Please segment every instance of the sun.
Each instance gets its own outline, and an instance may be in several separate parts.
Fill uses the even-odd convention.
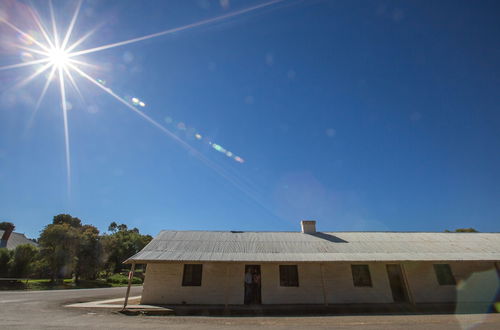
[[[55,47],[49,50],[48,55],[47,54],[50,63],[55,66],[62,69],[65,69],[68,65],[70,61],[69,62],[70,53],[61,48],[55,48]]]
[[[59,34],[52,1],[48,0],[48,4],[50,16],[49,24],[44,23],[37,11],[27,5],[22,7],[37,28],[33,30],[24,31],[8,19],[0,7],[0,26],[5,25],[17,33],[21,42],[10,45],[15,49],[20,49],[29,55],[32,59],[9,65],[0,66],[0,71],[28,67],[35,68],[34,72],[17,83],[14,87],[20,88],[47,72],[45,83],[37,100],[32,117],[33,118],[53,81],[58,82],[60,95],[60,107],[63,118],[67,191],[69,196],[71,181],[71,163],[68,118],[67,86],[70,85],[83,101],[83,98],[74,75],[87,81],[114,98],[149,123],[177,142],[226,179],[234,184],[238,184],[217,165],[213,163],[188,143],[184,141],[173,132],[136,107],[145,107],[145,103],[137,98],[127,100],[120,96],[99,79],[94,78],[86,72],[88,67],[99,68],[99,66],[86,62],[81,56],[122,46],[211,24],[276,4],[285,0],[273,0],[224,14],[185,25],[171,28],[158,32],[122,41],[84,49],[78,49],[92,35],[97,31],[96,26],[78,39],[74,40],[73,31],[82,6],[83,0],[77,0],[73,14],[65,32]],[[215,150],[224,154],[239,163],[244,163],[243,159],[216,143],[208,141],[209,145]],[[203,135],[195,133],[196,140],[201,140]]]

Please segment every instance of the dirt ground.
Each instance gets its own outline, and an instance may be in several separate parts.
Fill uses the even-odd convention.
[[[100,289],[63,290],[53,291],[0,291],[0,329],[59,329],[74,328],[97,329],[156,329],[160,328],[179,329],[219,329],[223,328],[254,329],[260,328],[279,329],[352,329],[361,327],[365,329],[435,329],[443,330],[448,329],[500,329],[500,314],[467,314],[455,315],[451,314],[435,315],[354,315],[307,317],[200,317],[158,316],[128,316],[120,314],[115,310],[107,309],[65,308],[66,304],[124,297],[125,288],[108,288]],[[140,295],[142,287],[134,287],[131,292],[132,296]]]

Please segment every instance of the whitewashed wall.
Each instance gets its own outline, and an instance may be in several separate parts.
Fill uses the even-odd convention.
[[[393,300],[386,269],[386,263],[381,262],[353,264],[369,264],[373,287],[355,287],[352,279],[351,262],[323,263],[323,277],[326,289],[323,291],[322,271],[319,263],[261,263],[262,293],[262,304],[324,304],[326,292],[326,301],[331,304],[340,303],[391,303]],[[245,263],[224,263],[203,263],[202,285],[198,287],[182,286],[183,263],[158,263],[148,264],[141,303],[148,304],[243,304],[244,296],[244,273]],[[416,303],[431,302],[450,302],[456,300],[456,286],[439,286],[433,267],[431,262],[411,262],[403,264],[411,295]],[[471,274],[487,270],[493,271],[494,263],[463,262],[459,263],[449,263],[461,289],[464,280],[470,278]],[[299,287],[281,287],[279,279],[279,264],[298,264]],[[488,275],[488,288],[483,291],[490,292],[495,285],[495,275]],[[486,298],[465,298],[474,301]]]
[[[498,279],[496,275],[495,266],[493,262],[443,262],[427,262],[423,263],[411,262],[404,264],[410,290],[416,303],[445,302],[453,302],[458,300],[470,302],[482,302],[490,300],[489,296],[495,292],[495,289],[498,285]],[[433,264],[449,264],[458,285],[439,285],[434,269]],[[479,276],[484,279],[478,283],[473,277]],[[470,286],[475,286],[474,290]]]
[[[262,304],[299,304],[303,303],[308,304],[320,304],[324,303],[320,269],[319,264],[282,263],[281,265],[298,265],[298,273],[299,287],[280,287],[279,264],[269,263],[261,265],[262,283]]]
[[[150,304],[154,303],[161,304],[226,304],[242,304],[244,299],[243,282],[244,265],[231,263],[203,263],[202,281],[201,286],[182,286],[183,267],[183,263],[156,263],[152,264],[148,264],[144,285],[141,302],[145,304]]]
[[[389,284],[385,263],[352,263],[355,264],[368,264],[369,266],[372,282],[372,287],[355,287],[353,283],[351,268],[351,263],[327,263],[324,265],[327,291],[327,299],[329,303],[388,303],[393,302],[392,293]]]

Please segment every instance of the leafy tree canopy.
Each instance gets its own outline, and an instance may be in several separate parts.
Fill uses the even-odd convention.
[[[459,228],[454,231],[446,230],[444,231],[446,232],[453,232],[470,233],[475,233],[480,232],[473,228]]]
[[[91,225],[84,225],[78,229],[78,243],[77,243],[74,268],[75,279],[77,282],[80,276],[87,279],[95,279],[101,266],[101,245],[99,231],[97,228]]]
[[[53,224],[58,225],[67,224],[72,227],[80,227],[83,225],[82,224],[80,219],[76,217],[72,217],[71,215],[67,214],[60,214],[53,217]]]
[[[13,231],[15,229],[15,225],[11,222],[0,222],[0,230],[7,230],[11,229]]]
[[[32,263],[35,259],[38,253],[38,248],[30,244],[21,244],[16,247],[13,253],[13,258],[10,266],[10,270],[11,276],[16,277],[24,277],[29,275],[32,267]]]
[[[10,251],[6,248],[0,248],[0,277],[6,277],[8,276],[9,264],[10,261],[12,256],[12,251]]]
[[[138,228],[129,228],[126,224],[113,222],[109,225],[107,234],[101,235],[96,227],[89,224],[84,224],[80,219],[69,214],[59,214],[53,217],[52,222],[44,227],[38,240],[39,248],[29,245],[23,245],[11,251],[0,247],[0,277],[12,276],[17,277],[33,276],[42,277],[50,277],[53,281],[73,276],[76,282],[80,279],[96,279],[101,271],[117,273],[129,267],[122,262],[138,252],[153,239],[150,235],[142,235]],[[7,222],[0,223],[0,228],[14,228],[14,224]]]
[[[107,260],[106,265],[107,269],[115,273],[120,271],[122,267],[122,262],[129,258],[138,252],[153,239],[150,235],[142,235],[137,228],[128,229],[127,224],[117,224],[116,222],[112,222],[108,228],[111,234],[105,235],[102,238],[103,245]]]
[[[46,226],[40,235],[39,242],[41,250],[41,255],[48,265],[51,271],[51,275],[52,279],[61,278],[68,274],[72,268],[72,263],[75,256],[78,243],[78,229],[73,227],[67,223],[54,223]]]

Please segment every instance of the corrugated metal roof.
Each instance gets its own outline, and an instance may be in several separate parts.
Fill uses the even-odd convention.
[[[386,261],[479,260],[496,261],[500,260],[500,233],[440,233],[394,232],[318,232],[314,234],[306,234],[298,232],[232,232],[210,231],[163,231],[143,249],[125,262],[196,261],[291,262],[344,261]]]
[[[25,244],[31,244],[35,246],[38,246],[38,244],[28,239],[25,235],[21,233],[18,233],[12,232],[7,242],[6,246],[2,246],[2,247],[6,247],[8,249],[15,249],[18,245]],[[4,230],[0,230],[0,238],[3,236]]]

